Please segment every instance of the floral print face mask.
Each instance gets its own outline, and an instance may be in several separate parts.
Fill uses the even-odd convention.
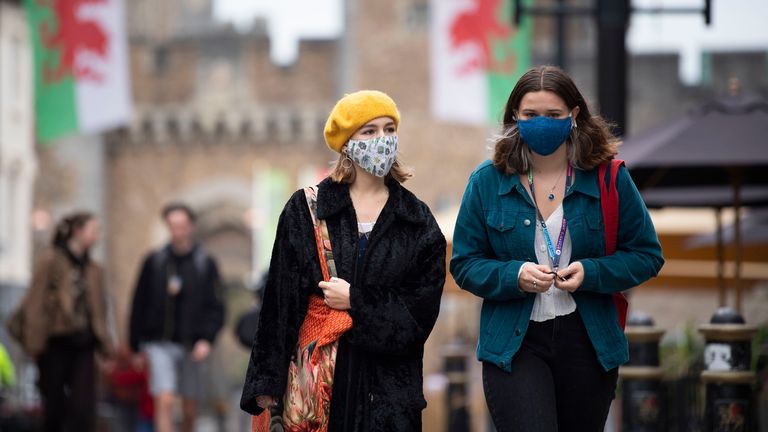
[[[364,140],[349,140],[347,147],[347,154],[350,159],[366,171],[371,174],[378,177],[383,177],[388,174],[395,160],[398,146],[398,140],[396,135],[388,135]]]

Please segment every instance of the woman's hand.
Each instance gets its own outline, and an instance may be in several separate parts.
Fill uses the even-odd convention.
[[[350,290],[350,284],[344,280],[339,278],[333,278],[328,282],[322,281],[317,285],[323,290],[326,304],[333,309],[342,310],[349,310],[351,307],[349,296]]]
[[[555,282],[555,286],[560,289],[571,293],[575,291],[580,287],[584,280],[584,269],[582,264],[579,261],[572,263],[566,268],[558,272],[558,276],[559,276]]]
[[[523,291],[534,293],[542,293],[547,291],[550,287],[555,277],[548,266],[540,265],[532,263],[528,263],[523,265],[518,278],[518,287]]]
[[[256,397],[256,402],[259,407],[263,409],[267,409],[274,406],[277,406],[278,402],[276,397],[272,396],[263,395]]]

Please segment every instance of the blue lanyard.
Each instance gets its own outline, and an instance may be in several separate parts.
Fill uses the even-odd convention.
[[[548,249],[549,255],[552,265],[553,271],[557,271],[558,269],[566,232],[567,228],[567,221],[565,215],[563,215],[561,227],[556,246],[554,246],[543,216],[538,207],[534,187],[532,172],[529,169],[527,177],[531,194],[533,199],[540,225],[541,226]],[[570,188],[572,183],[573,169],[569,163],[567,170],[565,189],[566,195]]]

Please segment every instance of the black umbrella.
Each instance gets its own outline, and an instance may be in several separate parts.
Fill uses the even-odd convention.
[[[731,205],[736,213],[734,238],[736,309],[741,309],[741,244],[739,212],[743,205],[763,204],[768,191],[768,100],[753,96],[735,96],[707,102],[684,117],[661,128],[626,140],[620,149],[620,157],[625,160],[634,180],[651,206],[684,206],[713,207],[718,209],[718,236],[720,240],[718,250],[721,306],[725,304],[725,288],[722,273],[722,232],[719,209]]]

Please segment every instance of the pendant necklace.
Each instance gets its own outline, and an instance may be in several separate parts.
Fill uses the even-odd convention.
[[[550,192],[547,197],[549,201],[554,201],[555,198],[554,191],[557,185],[562,177],[563,173],[563,171],[562,170],[560,174],[558,177],[551,188],[550,187]]]

